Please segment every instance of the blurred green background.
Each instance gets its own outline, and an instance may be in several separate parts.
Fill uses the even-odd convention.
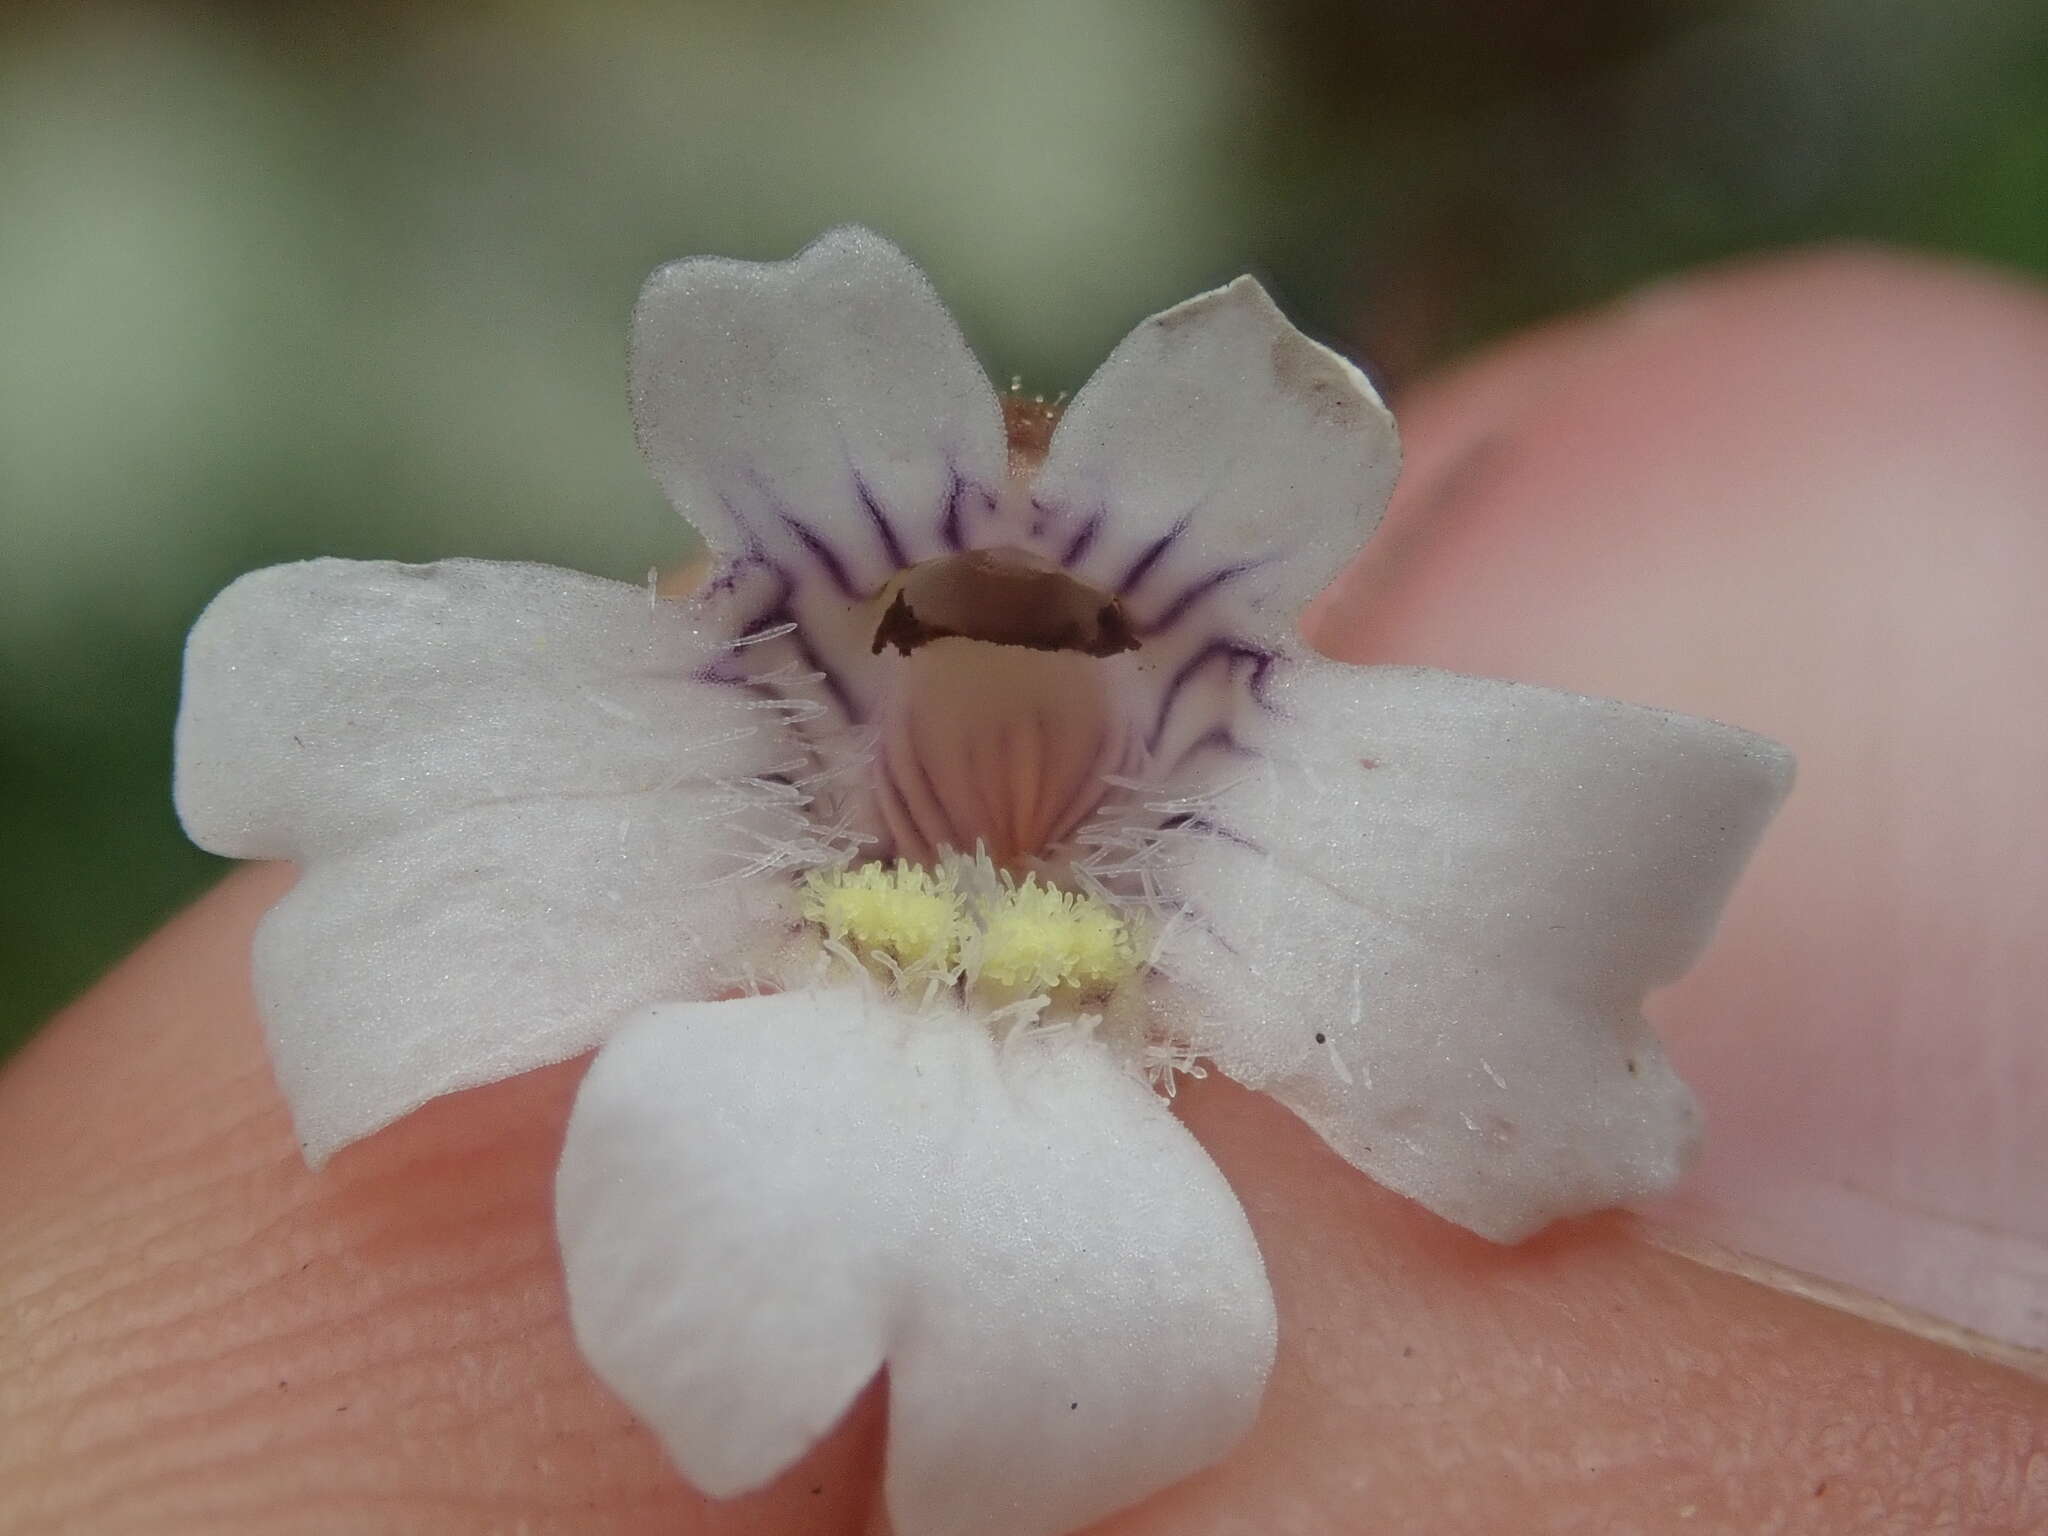
[[[182,840],[168,807],[168,747],[182,634],[209,595],[246,567],[321,553],[420,559],[454,553],[541,559],[633,579],[689,547],[635,460],[622,390],[625,315],[646,270],[682,253],[785,256],[834,221],[874,223],[926,263],[996,376],[1067,389],[1142,315],[1245,269],[1261,274],[1300,320],[1399,380],[1493,333],[1719,254],[1824,237],[1885,238],[2048,271],[2048,12],[2034,0],[1495,0],[1491,2],[714,0],[669,5],[511,0],[497,5],[66,4],[0,14],[0,790],[0,1052],[220,872]]]

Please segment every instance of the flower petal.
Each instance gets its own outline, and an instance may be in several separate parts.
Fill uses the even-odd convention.
[[[1063,561],[1075,575],[1119,595],[1142,641],[1192,619],[1252,640],[1291,640],[1301,607],[1324,586],[1379,521],[1399,468],[1399,448],[1392,418],[1361,371],[1293,329],[1257,282],[1244,278],[1146,320],[1119,345],[1062,417],[1031,493],[1040,521],[1035,546]],[[1220,606],[1238,618],[1225,626],[1203,617]]]
[[[540,796],[610,794],[759,773],[787,754],[788,744],[742,690],[698,682],[698,673],[723,650],[722,639],[693,625],[687,605],[653,598],[643,589],[543,566],[456,560],[421,566],[324,559],[260,570],[235,581],[208,606],[189,638],[176,744],[175,795],[185,830],[201,846],[231,857],[296,859],[353,848],[466,807]]]
[[[593,1048],[626,1014],[652,1000],[743,984],[747,964],[788,916],[780,883],[731,878],[758,849],[739,829],[761,809],[688,790],[478,806],[345,854],[317,859],[260,925],[253,950],[254,979],[275,1071],[311,1165],[440,1095],[506,1078]]]
[[[1748,853],[1790,782],[1790,757],[1773,743],[1708,722],[1531,687],[1416,669],[1360,668],[1306,659],[1276,673],[1258,748],[1266,758],[1197,809],[1173,892],[1191,911],[1162,963],[1223,1021],[1203,1043],[1222,1070],[1289,1103],[1343,1156],[1387,1185],[1487,1237],[1513,1241],[1558,1216],[1597,1209],[1669,1186],[1697,1132],[1692,1101],[1639,1016],[1643,992],[1680,976],[1704,944]]]
[[[790,262],[758,263],[706,257],[673,262],[648,279],[635,312],[632,354],[633,399],[641,446],[670,500],[718,552],[772,563],[796,584],[817,583],[845,599],[868,594],[903,565],[960,547],[966,522],[992,514],[1006,474],[1005,436],[994,390],[926,279],[898,248],[866,229],[831,230]]]
[[[735,979],[748,960],[749,927],[776,920],[731,877],[807,834],[799,792],[756,779],[787,762],[793,743],[747,690],[700,680],[723,647],[691,624],[689,608],[632,587],[541,567],[460,561],[422,567],[323,560],[259,571],[238,581],[211,604],[190,638],[177,745],[177,806],[193,840],[228,856],[296,858],[306,865],[300,884],[267,916],[256,941],[255,974],[274,1064],[312,1163],[438,1095],[512,1075],[586,1050],[631,1008]]]
[[[1160,1100],[1095,1045],[1072,1036],[994,1044],[981,1026],[953,1013],[912,1017],[855,990],[664,1006],[641,1014],[606,1045],[583,1086],[568,1132],[557,1192],[572,1323],[593,1366],[655,1429],[686,1474],[716,1496],[763,1484],[822,1435],[881,1362],[890,1364],[889,1502],[897,1536],[1057,1536],[1217,1459],[1251,1422],[1273,1354],[1274,1320],[1260,1255],[1225,1181]]]

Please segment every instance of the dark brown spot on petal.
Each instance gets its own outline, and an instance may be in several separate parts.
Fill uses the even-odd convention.
[[[935,639],[960,638],[1043,651],[1069,651],[1101,658],[1137,648],[1138,641],[1116,598],[1074,578],[1052,562],[1020,549],[974,550],[921,563],[902,574],[874,632],[871,649],[876,655],[891,646],[905,656]]]

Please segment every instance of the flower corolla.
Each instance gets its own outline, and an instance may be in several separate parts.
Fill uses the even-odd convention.
[[[1053,1536],[1219,1458],[1252,1422],[1273,1359],[1277,1322],[1258,1247],[1237,1198],[1170,1105],[1177,1075],[1213,1069],[1280,1099],[1358,1169],[1497,1241],[1669,1186],[1696,1134],[1694,1105],[1639,1015],[1642,996],[1689,966],[1790,776],[1783,751],[1742,731],[1652,710],[1422,669],[1339,665],[1304,648],[1296,619],[1380,516],[1399,464],[1393,421],[1363,373],[1293,329],[1246,278],[1140,324],[1062,414],[996,392],[916,267],[871,232],[840,229],[785,264],[689,259],[654,274],[635,314],[632,402],[654,474],[718,557],[708,586],[686,599],[534,565],[313,561],[252,573],[218,597],[192,633],[177,747],[177,805],[194,840],[223,854],[297,861],[302,876],[260,926],[253,971],[276,1071],[313,1164],[430,1100],[598,1048],[568,1127],[556,1208],[572,1323],[587,1358],[710,1494],[757,1488],[805,1453],[885,1364],[890,1374],[886,1498],[898,1536]]]

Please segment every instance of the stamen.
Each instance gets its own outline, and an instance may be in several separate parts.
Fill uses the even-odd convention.
[[[910,995],[937,976],[960,980],[970,991],[985,987],[1010,998],[1106,997],[1139,969],[1139,949],[1131,922],[1102,897],[1058,889],[1029,875],[1020,883],[983,860],[952,859],[934,871],[905,861],[810,871],[798,885],[802,917],[823,930],[825,946]]]
[[[874,861],[856,869],[814,870],[800,883],[800,909],[805,919],[822,927],[832,942],[845,944],[854,954],[882,958],[900,981],[902,970],[927,971],[952,964],[964,928],[965,910],[952,878],[943,870],[936,873],[899,860],[892,869]]]
[[[1064,987],[1106,992],[1128,977],[1136,968],[1136,954],[1128,924],[1102,900],[1039,884],[1033,875],[1011,887],[987,913],[974,958],[980,978],[999,986],[1040,993]]]

